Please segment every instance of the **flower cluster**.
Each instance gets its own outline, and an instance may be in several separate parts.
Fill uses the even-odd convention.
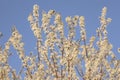
[[[100,21],[101,25],[99,29],[98,27],[99,36],[104,36],[105,39],[107,37],[107,33],[108,33],[106,29],[107,25],[111,22],[112,19],[110,18],[106,18],[106,16],[107,8],[105,6],[102,10],[101,16],[100,17]]]
[[[85,20],[83,16],[82,15],[79,19],[79,24],[81,29],[80,34],[81,32],[81,39],[84,40],[86,39],[86,33],[84,20]]]
[[[120,71],[120,60],[118,60],[112,50],[113,47],[109,40],[107,36],[107,26],[111,21],[111,19],[106,17],[107,8],[105,6],[102,10],[102,12],[100,18],[100,27],[96,30],[97,34],[96,36],[92,36],[89,40],[86,38],[85,20],[84,16],[80,16],[76,15],[74,17],[70,16],[66,17],[65,19],[67,23],[68,29],[68,34],[69,35],[65,36],[64,31],[64,27],[65,27],[60,14],[53,10],[49,10],[48,12],[43,11],[42,14],[42,18],[43,19],[39,20],[39,6],[35,4],[33,7],[33,11],[28,17],[28,21],[30,22],[30,26],[36,39],[37,54],[35,53],[30,52],[30,55],[26,56],[25,53],[24,48],[24,44],[22,41],[22,36],[14,26],[12,29],[12,34],[11,36],[5,44],[4,50],[0,45],[0,80],[52,80],[120,80],[120,75],[119,77]],[[8,60],[9,56],[14,55],[9,52],[11,44],[17,52],[22,64],[21,67],[20,71],[18,72],[9,65]],[[76,35],[75,37],[76,29],[74,28],[80,28],[79,35],[80,33],[79,39],[76,40]],[[120,48],[118,48],[118,52],[120,52]],[[80,26],[81,27],[76,27],[76,26]],[[1,32],[0,35],[1,37]]]
[[[23,59],[25,57],[24,53],[24,49],[23,46],[24,48],[24,43],[21,41],[22,37],[21,33],[20,35],[19,33],[15,27],[13,27],[13,30],[12,35],[9,39],[9,41],[18,52],[20,59]]]

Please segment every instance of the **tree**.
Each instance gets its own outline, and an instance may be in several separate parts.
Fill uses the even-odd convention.
[[[69,16],[65,19],[67,23],[68,27],[68,34],[69,35],[65,36],[64,27],[65,27],[60,14],[53,10],[49,10],[48,12],[43,11],[42,14],[41,24],[40,26],[39,15],[39,6],[35,4],[33,7],[33,11],[28,17],[28,21],[30,22],[30,26],[36,39],[37,53],[37,55],[31,52],[29,56],[25,55],[24,48],[24,44],[22,41],[22,36],[14,26],[12,29],[12,34],[8,40],[5,44],[5,48],[0,47],[0,80],[21,80],[22,78],[25,80],[119,80],[120,78],[120,60],[118,60],[112,51],[112,44],[109,42],[107,34],[108,34],[107,29],[107,25],[111,22],[111,18],[106,18],[106,13],[107,9],[105,6],[102,10],[102,12],[100,18],[100,26],[96,31],[97,35],[93,36],[89,39],[87,39],[85,27],[85,20],[84,16],[79,16],[77,15],[73,17]],[[17,73],[8,63],[8,57],[12,55],[9,51],[11,45],[12,46],[13,46],[18,53],[18,55],[21,60],[22,65],[21,66],[21,70]],[[79,39],[76,39],[76,34],[77,36],[75,29],[76,27],[80,29],[79,33],[80,33]],[[22,74],[24,74],[24,77],[21,77]],[[3,33],[0,33],[1,37]],[[50,19],[53,18],[54,20]],[[54,23],[50,22],[53,21]],[[44,34],[45,36],[41,35]]]

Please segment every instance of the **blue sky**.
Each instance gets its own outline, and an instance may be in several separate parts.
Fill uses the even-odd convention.
[[[62,15],[63,19],[64,22],[65,20],[64,18],[68,16],[72,16],[76,15],[85,16],[85,18],[87,34],[89,36],[95,35],[97,27],[99,27],[99,18],[97,18],[101,15],[101,11],[104,6],[108,7],[107,16],[108,17],[112,18],[112,22],[109,24],[107,29],[108,31],[108,36],[110,41],[113,45],[113,50],[120,59],[120,54],[117,53],[117,48],[120,47],[120,36],[119,38],[120,30],[120,8],[119,10],[120,4],[120,0],[57,0],[59,1],[55,0],[1,0],[0,3],[0,32],[2,32],[4,36],[3,37],[0,41],[0,43],[3,47],[4,44],[9,38],[11,34],[11,28],[14,24],[16,26],[18,30],[23,36],[23,41],[25,44],[25,51],[27,55],[30,52],[35,50],[35,38],[30,28],[29,22],[27,20],[28,15],[32,12],[32,9],[34,4],[38,4],[40,7],[40,12],[43,10],[47,11],[51,9],[53,9],[60,13]],[[12,50],[10,51],[14,52],[14,53],[13,57],[10,57],[10,63],[12,67],[17,69],[19,68],[18,66],[20,62],[18,59],[18,56],[17,56],[15,51],[11,48]],[[41,19],[41,16],[40,17]]]

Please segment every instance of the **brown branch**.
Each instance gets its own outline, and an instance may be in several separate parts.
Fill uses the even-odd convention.
[[[86,40],[85,39],[83,40],[85,48],[86,57],[88,58],[88,54],[86,46]]]

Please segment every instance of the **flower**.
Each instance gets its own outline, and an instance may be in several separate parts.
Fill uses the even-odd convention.
[[[24,43],[22,42],[18,44],[20,45],[19,46],[22,48],[24,47]]]
[[[61,15],[57,13],[56,12],[54,24],[60,24],[61,22]]]
[[[95,40],[95,36],[93,36],[90,38],[90,42],[93,42]]]
[[[84,16],[80,16],[79,20],[79,24],[81,27],[85,27],[85,25],[84,21],[84,19],[85,21]]]
[[[67,16],[69,17],[65,17],[67,18],[65,19],[69,26],[70,23],[71,25],[72,18],[71,20],[71,16]]]
[[[39,7],[36,3],[33,7],[33,10],[37,10],[35,11],[39,10]]]
[[[53,10],[49,10],[48,14],[51,15],[55,14],[55,11]]]
[[[76,14],[73,18],[73,20],[77,21],[79,18],[78,14],[77,16]]]
[[[38,13],[39,7],[36,3],[33,7],[33,16],[38,17],[39,17],[39,11]]]
[[[77,25],[79,19],[79,16],[77,15],[72,18],[72,19],[74,26],[78,26]]]
[[[29,14],[28,19],[28,20],[31,24],[33,22],[33,18],[32,14]]]
[[[105,6],[102,10],[101,17],[105,18],[107,10],[107,8]]]
[[[111,18],[107,18],[107,22],[109,23],[113,20]]]
[[[61,19],[61,15],[57,13],[55,16],[55,20],[60,20]]]

